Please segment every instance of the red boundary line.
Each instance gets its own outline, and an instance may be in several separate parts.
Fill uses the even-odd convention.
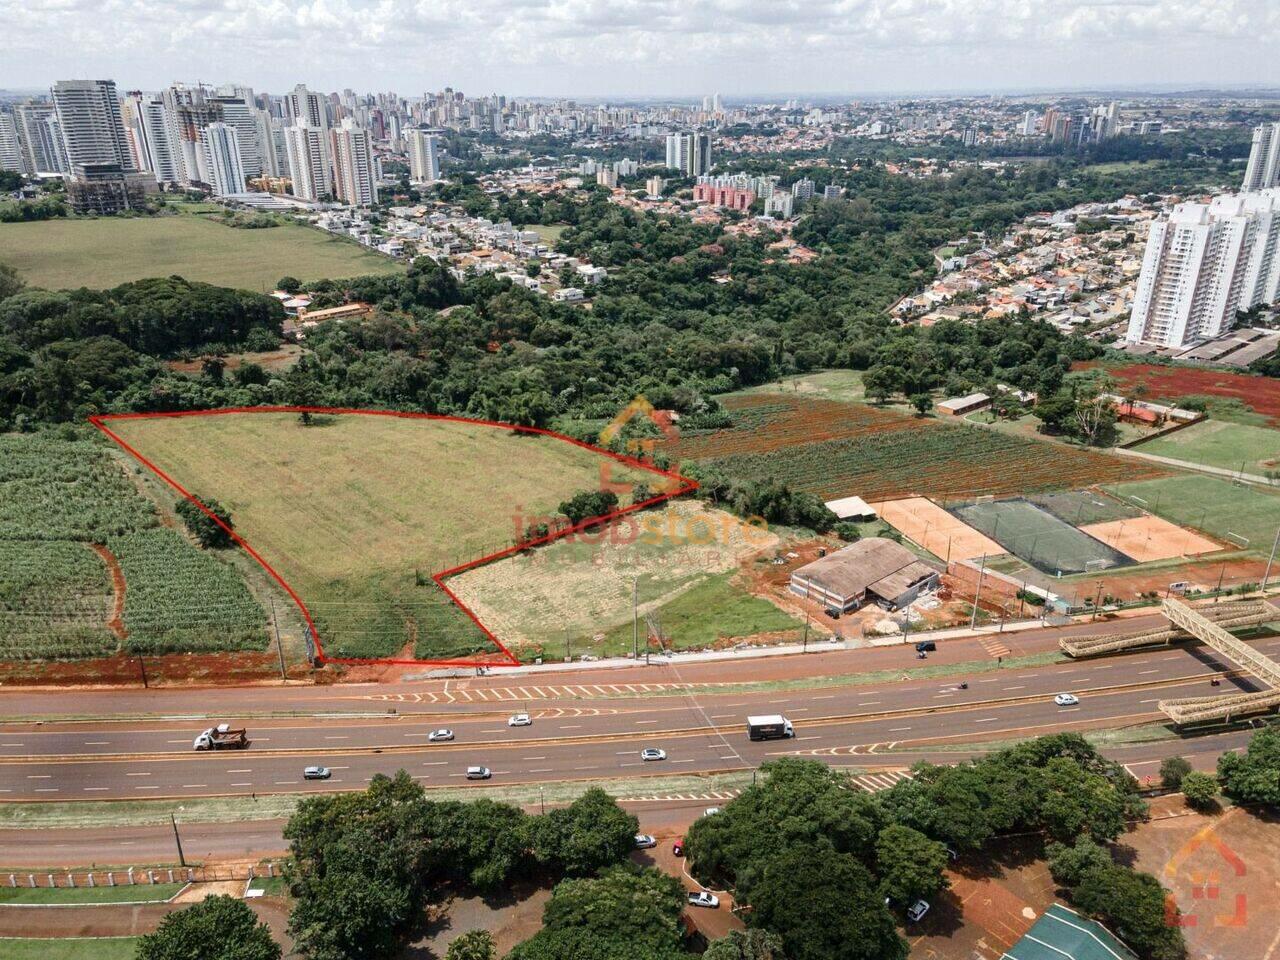
[[[186,411],[95,414],[88,418],[91,424],[212,519],[274,579],[295,603],[312,633],[319,662],[349,665],[383,664],[441,666],[517,666],[519,661],[502,642],[444,582],[446,578],[536,546],[542,545],[697,489],[697,482],[671,471],[665,471],[632,457],[616,453],[544,428],[524,427],[493,421],[447,415],[388,410],[306,406],[261,406]],[[378,416],[443,421],[500,428],[510,432],[552,437],[625,464],[679,482],[678,489],[547,534],[433,574],[431,579],[476,625],[501,652],[506,661],[458,659],[335,658],[326,655],[310,612],[297,592],[250,544],[206,507],[202,502],[105,424],[110,421],[208,416],[248,413],[305,413]]]

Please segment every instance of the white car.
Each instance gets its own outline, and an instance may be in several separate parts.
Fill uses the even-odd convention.
[[[329,768],[322,766],[309,766],[304,769],[304,779],[309,780],[319,780],[328,779],[332,776]]]
[[[930,904],[924,900],[918,900],[910,906],[906,912],[907,919],[911,922],[919,922],[928,912],[930,908]]]
[[[1072,694],[1068,693],[1062,693],[1055,696],[1054,701],[1057,706],[1073,706],[1079,704],[1079,698]]]
[[[509,727],[531,726],[532,722],[532,717],[527,713],[520,713],[510,716],[507,722]]]
[[[645,834],[636,834],[634,840],[636,849],[650,849],[657,846],[656,838],[651,835]]]
[[[430,732],[428,739],[430,743],[452,741],[456,738],[453,731],[447,728],[443,728]]]
[[[646,748],[641,751],[640,757],[644,761],[661,761],[666,759],[667,755],[664,750],[657,748]]]
[[[704,812],[704,816],[712,816],[717,814],[721,812],[721,807],[716,806],[706,808]]]
[[[719,907],[719,901],[718,897],[707,891],[700,891],[698,892],[690,892],[687,897],[689,905],[714,909]]]
[[[466,779],[471,780],[489,780],[493,774],[489,768],[482,766],[469,766],[466,771]]]

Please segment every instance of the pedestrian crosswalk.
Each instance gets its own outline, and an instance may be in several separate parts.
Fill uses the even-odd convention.
[[[890,788],[903,781],[913,779],[909,770],[893,770],[880,772],[857,775],[850,778],[859,788],[868,793],[876,793]]]
[[[618,798],[618,802],[628,803],[693,801],[700,802],[726,802],[740,795],[741,789],[698,793],[670,793],[641,795]],[[912,779],[911,771],[904,769],[897,769],[857,775],[849,777],[852,783],[866,793],[876,793],[889,789],[898,783]]]
[[[998,636],[985,635],[980,638],[980,643],[986,653],[993,658],[1000,658],[1009,656],[1011,652]]]
[[[678,693],[707,686],[701,684],[679,683],[616,683],[594,684],[534,684],[497,687],[489,686],[471,687],[465,682],[446,684],[443,689],[398,693],[364,694],[359,699],[387,702],[410,703],[483,703],[524,702],[533,700],[598,699],[629,697],[646,694]]]
[[[738,789],[724,791],[714,791],[702,793],[674,793],[655,795],[646,795],[617,798],[619,802],[660,802],[691,801],[704,802],[717,801],[726,802],[735,798],[742,792]]]

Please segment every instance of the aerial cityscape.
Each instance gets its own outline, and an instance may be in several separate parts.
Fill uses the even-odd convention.
[[[891,4],[509,2],[421,7],[394,0],[100,9],[74,1],[12,10],[0,47],[0,959],[44,960],[1280,960],[1280,258],[1280,82],[1275,11],[1257,2]]]

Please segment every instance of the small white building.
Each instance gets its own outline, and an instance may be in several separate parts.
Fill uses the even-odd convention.
[[[562,302],[581,302],[584,298],[584,292],[581,288],[571,287],[562,287],[554,292],[553,299]]]
[[[875,520],[879,514],[859,496],[851,496],[826,502],[825,506],[830,510],[842,521],[866,522]]]

